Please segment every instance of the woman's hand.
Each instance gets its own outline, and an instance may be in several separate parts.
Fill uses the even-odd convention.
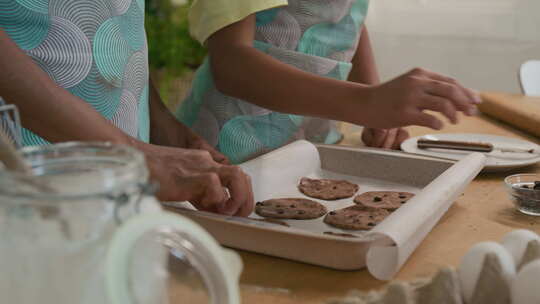
[[[160,188],[158,192],[158,198],[165,201],[189,201],[199,210],[208,211],[228,215],[247,216],[253,212],[254,201],[250,177],[242,171],[241,167],[220,164],[216,162],[208,151],[176,148],[139,143],[138,147],[145,155],[153,179],[159,182]]]

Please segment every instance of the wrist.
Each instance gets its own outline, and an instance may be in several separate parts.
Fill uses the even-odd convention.
[[[167,146],[181,146],[185,145],[186,141],[186,137],[182,129],[183,126],[175,119],[170,119],[166,116],[158,122],[156,122],[151,125],[150,138],[150,142],[153,144]]]
[[[138,150],[143,150],[143,147],[148,144],[142,141],[127,135],[124,136],[110,141],[114,144],[122,145],[127,146],[134,148]]]
[[[346,122],[359,125],[363,125],[369,115],[370,110],[372,106],[374,98],[374,93],[376,86],[354,83],[354,85],[350,87],[344,99],[343,97],[343,108],[338,111],[344,115],[344,118],[338,119]]]

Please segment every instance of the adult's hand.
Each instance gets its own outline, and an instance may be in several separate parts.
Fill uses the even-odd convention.
[[[160,186],[158,193],[158,198],[165,201],[188,201],[200,210],[230,215],[247,216],[253,212],[254,201],[250,177],[242,171],[240,167],[221,164],[216,162],[208,151],[167,147],[145,144],[139,144],[138,148],[145,153],[152,177],[159,182]]]

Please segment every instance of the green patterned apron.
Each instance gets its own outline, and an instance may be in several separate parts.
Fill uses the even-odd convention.
[[[144,26],[144,0],[0,0],[0,26],[21,49],[29,56],[59,85],[84,100],[115,125],[130,135],[147,142],[149,138],[148,76],[147,47]],[[26,129],[23,129],[23,145],[40,145],[48,142]]]
[[[366,16],[369,0],[289,0],[289,5],[256,13],[256,27],[255,48],[282,62],[321,76],[342,80],[346,80],[352,67],[351,61],[356,51],[360,36],[360,30]],[[208,57],[196,73],[192,90],[177,112],[177,117],[225,154],[234,163],[242,162],[282,146],[297,139],[306,139],[316,142],[335,143],[342,137],[336,130],[333,122],[326,120],[278,113],[220,93],[215,87]]]

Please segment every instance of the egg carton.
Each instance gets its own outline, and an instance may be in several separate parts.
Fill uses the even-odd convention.
[[[494,242],[485,242],[477,244],[464,256],[458,269],[447,267],[441,269],[433,278],[417,280],[410,282],[392,282],[384,290],[365,293],[353,291],[346,298],[330,300],[327,304],[478,304],[540,304],[540,285],[538,281],[540,277],[540,237],[533,232],[526,230],[516,230],[505,236],[501,244]]]

